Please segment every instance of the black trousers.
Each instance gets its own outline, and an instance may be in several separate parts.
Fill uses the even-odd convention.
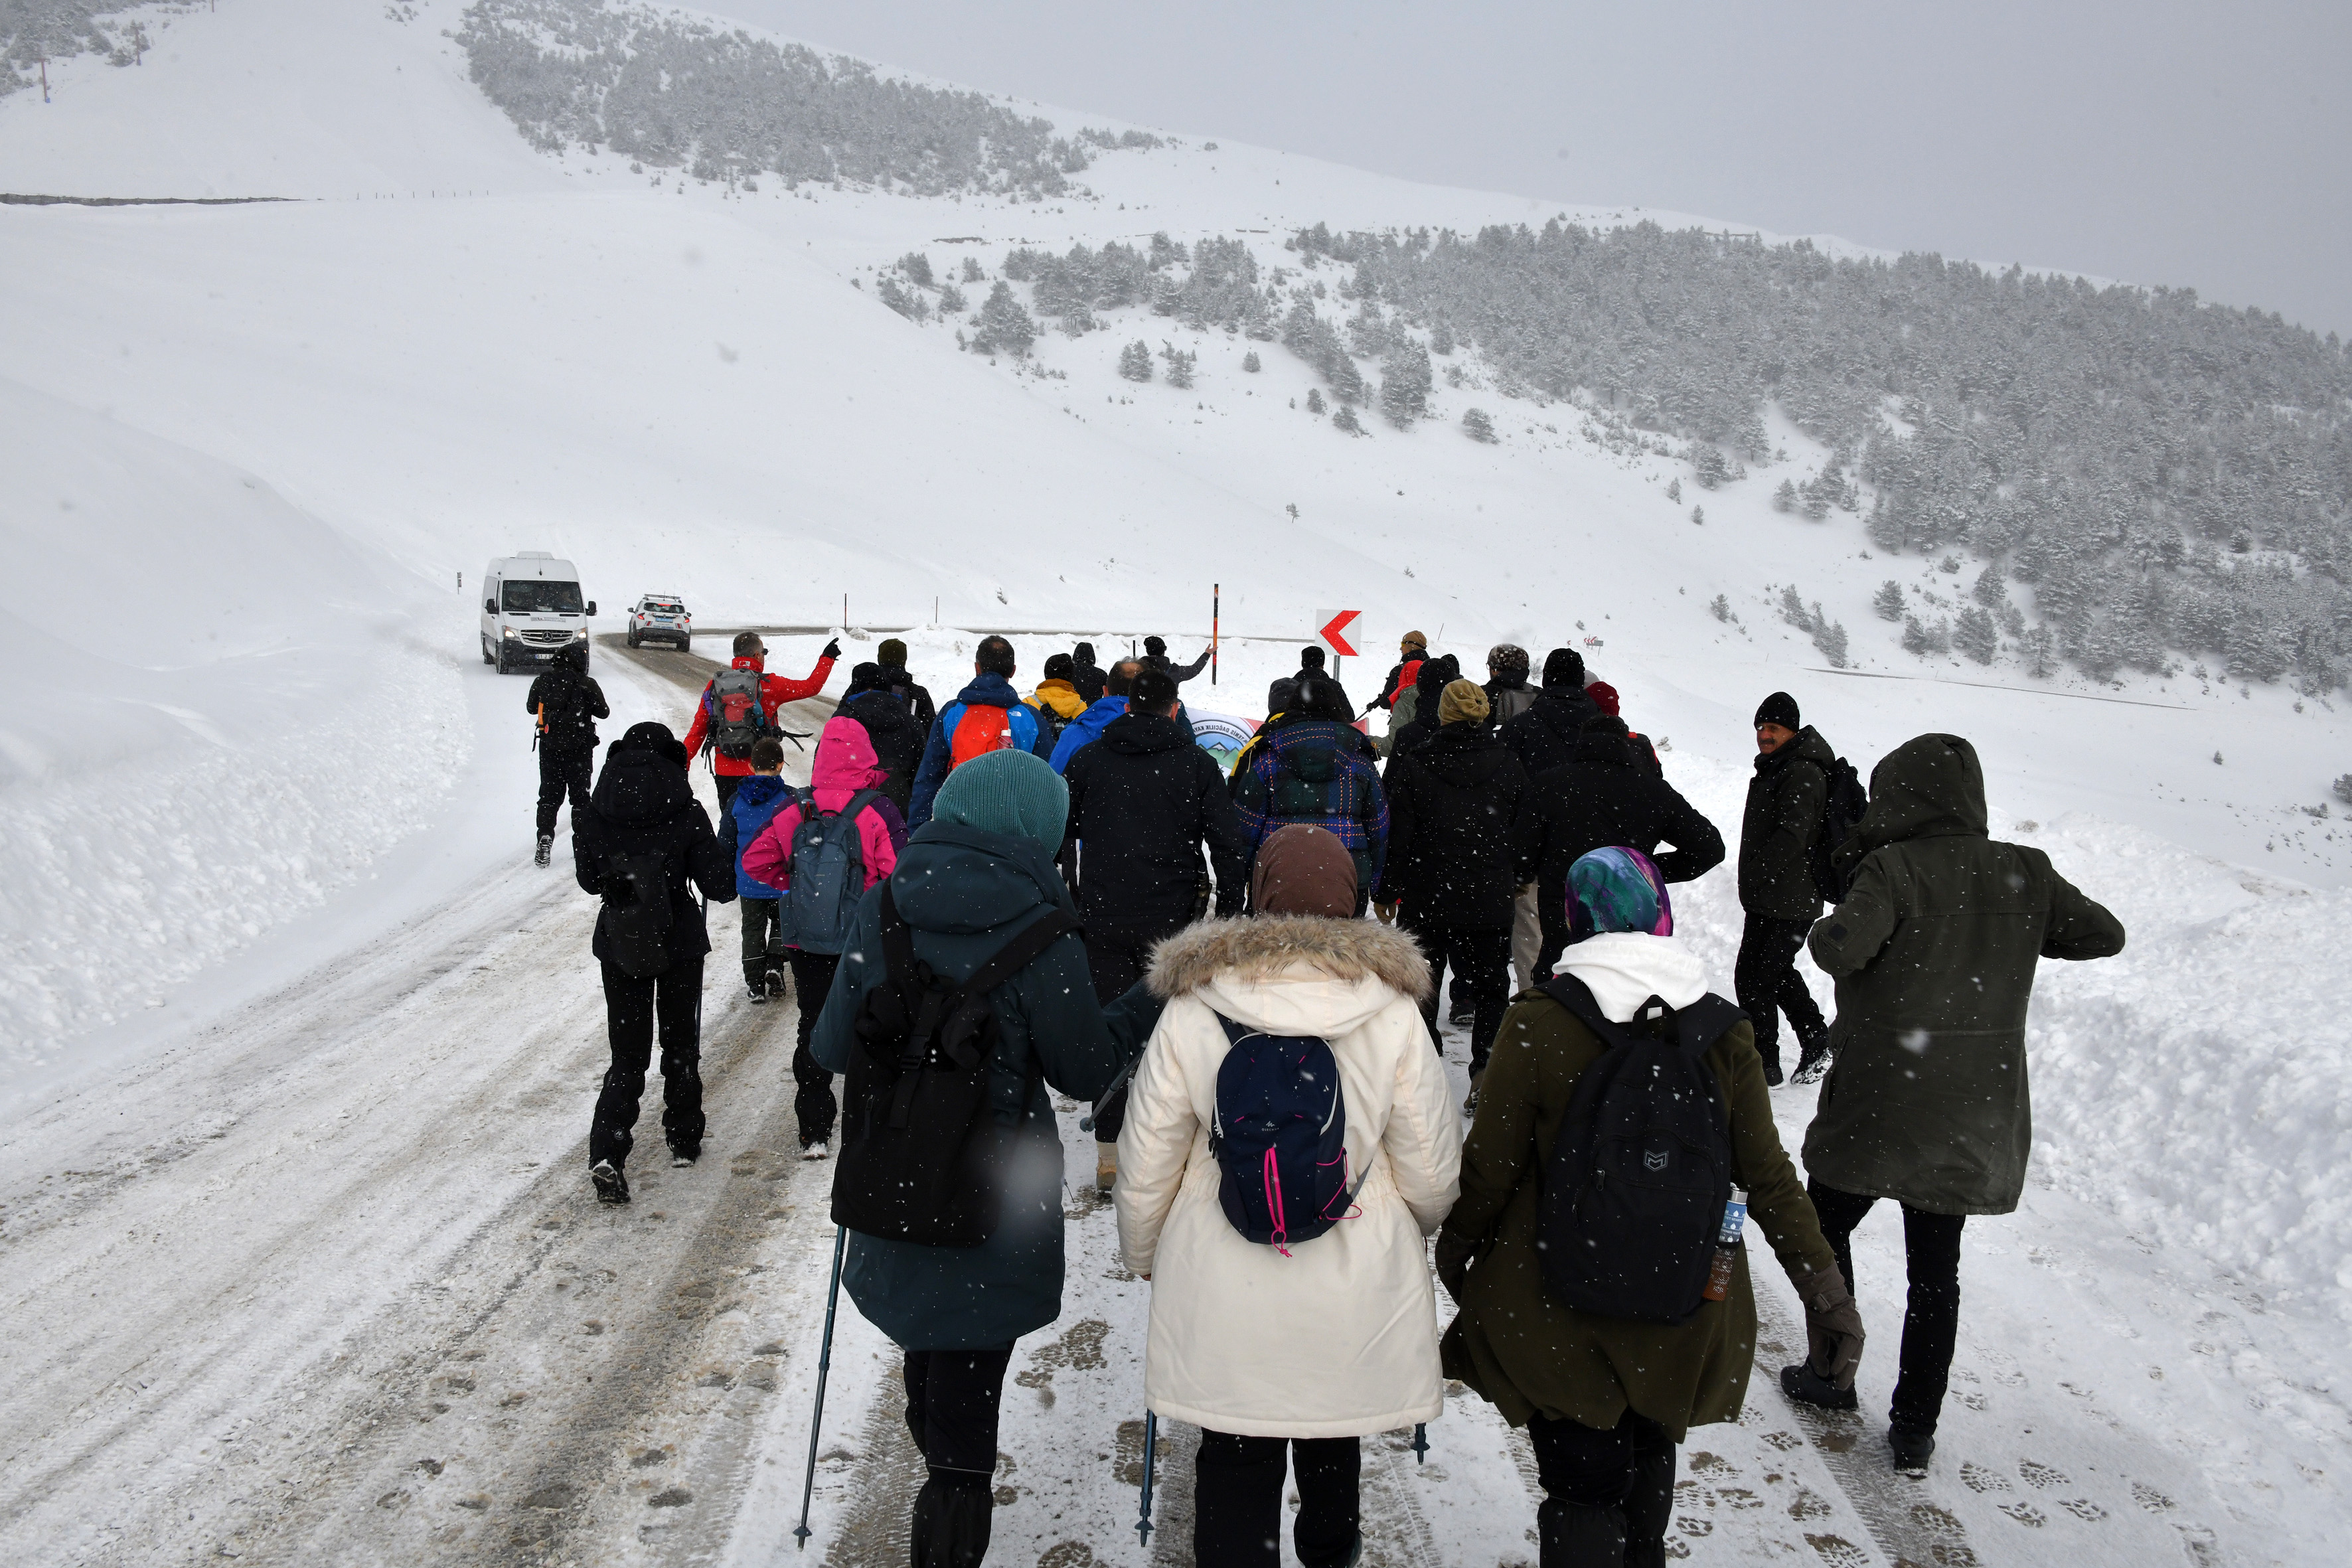
[[[831,1140],[837,1113],[832,1073],[816,1063],[810,1050],[811,1038],[840,963],[838,955],[805,952],[794,948],[789,953],[794,992],[799,1010],[797,1040],[793,1067],[796,1086],[795,1107],[802,1147]]]
[[[1013,1344],[972,1349],[908,1350],[904,1354],[904,1382],[907,1397],[906,1418],[916,1446],[932,1473],[991,1478],[996,1468],[1001,1394]]]
[[[1203,1429],[1196,1461],[1194,1559],[1201,1565],[1277,1565],[1286,1450],[1301,1502],[1293,1531],[1294,1546],[1303,1568],[1337,1568],[1353,1551],[1360,1529],[1360,1442],[1359,1438],[1295,1439],[1230,1435]]]
[[[568,795],[575,816],[588,803],[592,784],[593,752],[590,747],[552,747],[542,740],[537,751],[540,772],[540,789],[537,805],[537,834],[541,837],[553,836],[559,810]]]
[[[1399,924],[1411,932],[1430,962],[1433,977],[1432,991],[1420,1005],[1433,1045],[1438,1044],[1439,986],[1434,983],[1450,970],[1456,988],[1466,986],[1475,1002],[1470,1070],[1474,1076],[1484,1069],[1509,995],[1509,927],[1485,929],[1422,925],[1401,913]]]
[[[1960,1294],[1958,1270],[1965,1216],[1927,1213],[1903,1205],[1908,1288],[1898,1375],[1890,1407],[1890,1424],[1931,1434],[1937,1428],[1955,1348]],[[1877,1200],[1870,1196],[1851,1194],[1811,1181],[1808,1189],[1822,1227],[1851,1290],[1855,1279],[1851,1252],[1851,1234]]]
[[[713,777],[719,815],[723,817],[730,808],[733,796],[743,782],[743,776],[723,774],[714,773]]]
[[[1180,914],[1149,923],[1101,925],[1091,921],[1084,930],[1083,940],[1096,999],[1106,1007],[1143,978],[1152,946],[1190,923],[1186,916]],[[1114,1093],[1094,1105],[1095,1127],[1093,1137],[1099,1142],[1116,1142],[1122,1128],[1128,1091],[1123,1083]]]
[[[1662,1568],[1664,1559],[1664,1538],[1673,1512],[1676,1447],[1661,1426],[1628,1409],[1612,1430],[1595,1429],[1568,1419],[1532,1418],[1528,1426],[1546,1500],[1538,1508],[1539,1564],[1544,1568]]]
[[[741,923],[740,956],[747,987],[757,990],[765,988],[765,975],[770,968],[783,969],[783,952],[772,946],[779,933],[781,899],[739,897],[738,904]]]
[[[1814,922],[1808,921],[1783,921],[1749,913],[1746,918],[1734,973],[1736,997],[1740,1007],[1752,1019],[1757,1049],[1765,1061],[1777,1064],[1779,1057],[1779,1012],[1785,1012],[1801,1047],[1826,1035],[1828,1026],[1795,963]]]
[[[630,1152],[658,1021],[665,1099],[662,1127],[671,1148],[698,1152],[706,1130],[698,1067],[698,1026],[703,964],[699,956],[647,979],[633,978],[609,963],[601,966],[607,1007],[611,1059],[593,1118],[588,1155],[592,1165],[609,1159],[616,1167],[625,1165]]]

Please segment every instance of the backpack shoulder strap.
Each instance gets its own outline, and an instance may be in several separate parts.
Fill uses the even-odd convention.
[[[913,980],[917,966],[911,939],[911,931],[897,909],[889,879],[884,879],[878,906],[880,923],[879,932],[885,958],[888,984],[902,990]]]
[[[1243,1040],[1259,1032],[1250,1028],[1219,1013],[1213,1014],[1227,1037],[1229,1047],[1239,1045]]]
[[[959,1001],[982,998],[1040,956],[1061,936],[1079,931],[1079,925],[1065,910],[1052,910],[1017,933],[980,965],[959,988]]]
[[[1748,1020],[1748,1016],[1733,1002],[1710,993],[1675,1012],[1677,1037],[1681,1047],[1695,1056],[1703,1054],[1739,1022]]]
[[[856,792],[845,805],[839,815],[853,821],[865,810],[881,797],[881,791],[869,788]]]
[[[1538,988],[1547,995],[1565,1008],[1610,1048],[1627,1043],[1631,1037],[1627,1027],[1607,1018],[1588,987],[1572,974],[1560,972]]]

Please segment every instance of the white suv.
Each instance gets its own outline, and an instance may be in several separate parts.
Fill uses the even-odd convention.
[[[691,618],[678,596],[667,594],[649,594],[640,598],[630,611],[626,633],[627,645],[634,648],[649,640],[668,642],[682,652],[691,649]]]

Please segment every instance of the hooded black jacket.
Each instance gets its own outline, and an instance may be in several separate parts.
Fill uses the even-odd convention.
[[[1171,717],[1131,712],[1111,721],[1096,742],[1076,752],[1066,766],[1069,812],[1064,848],[1082,842],[1078,904],[1089,927],[1105,930],[1160,928],[1191,914],[1198,890],[1201,846],[1208,844],[1215,874],[1217,913],[1238,913],[1246,891],[1251,854],[1239,816],[1216,762]]]
[[[1389,768],[1394,770],[1395,760],[1423,747],[1436,734],[1440,727],[1439,711],[1443,688],[1462,678],[1457,658],[1449,655],[1423,661],[1416,678],[1414,717],[1391,737]]]
[[[1416,927],[1505,930],[1512,924],[1514,890],[1521,877],[1521,848],[1528,840],[1534,787],[1512,753],[1475,721],[1442,726],[1418,752],[1392,758],[1385,784],[1391,815],[1389,853],[1378,898],[1403,903]]]
[[[857,664],[837,710],[864,727],[876,750],[878,763],[888,774],[881,789],[904,817],[909,809],[912,785],[928,738],[929,721],[914,716],[891,682],[892,668],[870,663]]]
[[[1530,840],[1523,858],[1536,864],[1539,910],[1549,918],[1564,910],[1569,869],[1581,856],[1599,848],[1620,845],[1650,855],[1669,884],[1692,880],[1723,862],[1727,848],[1718,830],[1666,781],[1640,765],[1629,740],[1611,727],[1581,731],[1570,761],[1536,777]],[[1658,853],[1662,841],[1675,846],[1672,851]]]
[[[1532,779],[1574,760],[1578,740],[1585,721],[1601,710],[1580,684],[1546,686],[1531,707],[1501,726],[1500,740],[1513,751]]]
[[[697,960],[710,950],[702,912],[691,894],[696,886],[710,902],[732,902],[737,895],[733,856],[714,834],[709,816],[689,789],[685,748],[662,723],[635,724],[609,748],[587,811],[574,813],[573,843],[576,878],[583,891],[601,895],[605,875],[621,862],[643,857],[658,857],[670,893],[672,917],[666,945],[672,964]],[[591,951],[601,963],[609,959],[604,910],[600,910]]]
[[[556,751],[592,751],[599,742],[593,721],[609,716],[608,705],[598,683],[584,672],[584,658],[576,643],[560,651],[553,665],[535,678],[526,697],[526,710],[537,718],[544,708],[546,728],[540,740],[541,746]]]
[[[874,678],[867,683],[870,689],[885,689],[895,698],[926,732],[936,717],[936,709],[931,695],[925,687],[916,682],[905,667],[877,664],[859,665],[853,676],[852,689],[856,688],[858,675],[870,669]]]
[[[1073,672],[1070,678],[1074,688],[1088,704],[1100,700],[1107,691],[1108,671],[1097,663],[1094,647],[1090,642],[1077,643],[1073,651]]]
[[[1812,921],[1822,913],[1820,894],[1813,878],[1811,847],[1821,830],[1827,789],[1827,771],[1835,762],[1835,752],[1810,724],[1774,752],[1758,755],[1744,809],[1738,875],[1739,900],[1746,913],[1779,920]]]

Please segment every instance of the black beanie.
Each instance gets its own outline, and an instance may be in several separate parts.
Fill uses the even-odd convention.
[[[1319,645],[1310,645],[1301,648],[1301,669],[1323,669],[1326,664],[1325,649]]]
[[[1784,691],[1776,691],[1766,698],[1757,710],[1753,723],[1759,727],[1767,723],[1776,724],[1794,731],[1801,726],[1799,706],[1793,697]]]
[[[1585,684],[1585,668],[1580,654],[1570,648],[1560,647],[1550,650],[1546,658],[1541,685],[1547,691],[1567,688],[1581,689]]]
[[[685,748],[667,726],[658,721],[648,721],[631,726],[617,743],[607,749],[608,761],[614,752],[627,750],[645,750],[665,757],[681,769],[688,767],[688,758]]]
[[[1165,640],[1156,636],[1145,637],[1143,644],[1145,654],[1157,657],[1164,655],[1166,648]]]

